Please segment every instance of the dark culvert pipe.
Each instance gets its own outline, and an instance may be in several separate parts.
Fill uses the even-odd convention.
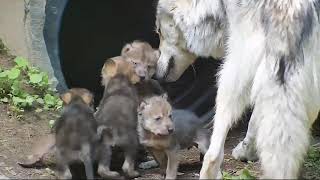
[[[60,38],[60,55],[62,71],[64,75],[66,82],[69,87],[84,87],[95,92],[97,101],[101,97],[102,89],[100,83],[100,72],[104,62],[107,58],[119,55],[121,49],[124,44],[137,39],[148,41],[152,46],[156,47],[158,43],[158,39],[154,31],[154,2],[150,0],[129,1],[125,0],[109,0],[105,1],[101,0],[90,2],[87,0],[70,0],[65,9],[61,24]]]
[[[46,15],[46,23],[44,32],[49,56],[59,82],[61,91],[73,87],[84,87],[94,92],[97,104],[102,96],[103,89],[101,85],[100,71],[106,59],[120,54],[120,51],[125,44],[137,39],[149,42],[153,47],[158,48],[159,40],[155,30],[155,20],[156,0],[138,0],[134,1],[122,0],[97,0],[93,1],[85,0],[47,0]],[[216,80],[215,75],[220,62],[208,59],[197,60],[194,66],[187,69],[183,76],[177,82],[161,84],[167,90],[170,97],[177,100],[174,106],[177,108],[192,108],[198,115],[202,115],[213,108],[216,90],[215,85]],[[196,108],[193,105],[195,101],[202,98],[202,100]],[[211,87],[212,91],[208,91]]]

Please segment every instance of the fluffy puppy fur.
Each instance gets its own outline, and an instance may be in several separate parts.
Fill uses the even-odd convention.
[[[169,103],[166,94],[159,96],[154,96],[150,98],[146,98],[140,105],[138,109],[138,124],[137,128],[138,130],[140,143],[146,147],[153,155],[156,160],[160,165],[161,170],[166,169],[166,179],[176,179],[179,162],[178,157],[178,151],[182,149],[189,148],[196,144],[202,153],[205,154],[209,146],[210,140],[210,130],[203,128],[208,119],[199,119],[193,112],[182,110],[173,110],[171,105]]]
[[[57,155],[57,174],[58,178],[63,179],[68,179],[72,178],[69,166],[73,161],[82,161],[85,166],[86,175],[89,180],[94,178],[92,163],[94,148],[98,140],[96,132],[97,128],[97,124],[93,114],[93,96],[88,90],[80,88],[74,88],[61,95],[61,99],[63,100],[64,104],[64,109],[62,115],[55,124],[56,153]]]
[[[98,133],[102,138],[101,148],[103,153],[101,155],[98,170],[99,175],[105,178],[111,178],[118,177],[120,173],[110,170],[111,152],[111,146],[118,146],[124,150],[125,158],[122,168],[125,174],[131,177],[136,177],[140,175],[135,169],[135,161],[138,145],[138,138],[136,129],[137,121],[137,117],[138,97],[136,89],[134,85],[139,82],[139,78],[134,71],[131,63],[124,61],[122,57],[116,57],[106,61],[102,70],[103,83],[105,87],[104,95],[101,101],[95,116],[98,123]]]
[[[137,41],[137,40],[125,45],[121,51],[121,55],[126,61],[131,62],[134,66],[135,71],[137,75],[142,79],[140,80],[150,80],[153,75],[155,74],[157,61],[160,55],[159,51],[155,49],[153,49],[149,43],[142,41]]]
[[[220,56],[216,50],[222,48],[225,52],[224,63],[219,73],[214,129],[209,150],[205,156],[200,175],[200,179],[216,178],[223,160],[224,145],[227,134],[232,125],[237,122],[246,107],[254,106],[246,139],[233,154],[250,149],[242,146],[254,146],[257,150],[262,166],[263,178],[289,179],[298,177],[299,171],[309,144],[309,134],[310,128],[316,118],[320,108],[320,50],[320,21],[320,0],[263,0],[259,1],[243,0],[239,1],[229,0],[159,0],[157,11],[157,25],[161,39],[160,47],[161,55],[158,63],[157,72],[158,77],[170,81],[177,79],[188,65],[194,61],[193,56]],[[181,55],[188,59],[180,59]]]
[[[121,56],[128,62],[132,64],[137,75],[140,77],[141,81],[138,83],[136,85],[138,91],[140,102],[146,97],[150,97],[154,95],[159,95],[165,93],[165,92],[158,82],[158,81],[151,79],[154,75],[156,71],[157,62],[160,55],[159,50],[153,49],[149,43],[142,41],[135,40],[131,43],[125,45],[121,52]]]

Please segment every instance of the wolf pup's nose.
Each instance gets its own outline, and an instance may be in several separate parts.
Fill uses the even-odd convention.
[[[168,130],[169,134],[172,134],[174,130],[173,128],[169,128]]]

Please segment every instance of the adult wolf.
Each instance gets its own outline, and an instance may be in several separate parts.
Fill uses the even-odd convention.
[[[219,73],[218,89],[216,101],[216,110],[213,135],[209,149],[205,156],[200,175],[200,179],[215,178],[219,175],[219,170],[223,159],[225,139],[232,124],[236,123],[246,107],[255,106],[250,121],[248,133],[246,139],[250,142],[244,142],[238,145],[240,149],[247,143],[256,145],[261,162],[264,178],[297,178],[301,164],[309,144],[309,130],[315,120],[320,108],[320,1],[316,0],[262,0],[258,1],[246,0],[159,0],[157,10],[157,28],[160,35],[160,47],[161,55],[158,63],[157,74],[158,78],[168,81],[175,81],[194,60],[196,56],[224,56],[224,63]]]

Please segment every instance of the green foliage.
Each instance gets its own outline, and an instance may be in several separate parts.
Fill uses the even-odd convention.
[[[25,58],[19,57],[14,58],[15,66],[10,69],[4,70],[0,67],[0,102],[4,103],[8,103],[12,105],[14,110],[21,112],[27,109],[36,108],[39,112],[42,108],[46,110],[52,109],[56,110],[62,108],[62,102],[56,94],[56,92],[50,88],[51,83],[49,82],[49,78],[47,74],[34,67],[30,66],[28,62]]]
[[[243,169],[242,171],[241,169],[240,175],[232,175],[226,172],[223,172],[223,179],[227,180],[240,179],[257,179],[252,175],[250,174],[249,170],[245,169]]]
[[[320,175],[320,147],[311,147],[308,152],[307,156],[305,160],[304,166],[305,170],[304,178],[307,179],[319,179]]]

